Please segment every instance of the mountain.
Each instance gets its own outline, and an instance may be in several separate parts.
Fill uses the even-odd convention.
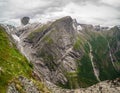
[[[40,80],[38,83],[38,79],[34,79],[37,77],[35,77],[35,73],[33,71],[33,65],[29,62],[27,60],[18,50],[14,42],[13,41],[12,37],[6,33],[4,28],[0,26],[0,93],[30,93],[30,91],[35,93],[39,93],[40,90],[40,93],[50,93],[49,91]]]
[[[87,93],[92,90],[95,93],[99,93],[94,91],[102,91],[103,93],[107,93],[104,91],[111,91],[111,86],[114,86],[113,90],[111,93],[114,91],[120,91],[115,89],[117,87],[119,88],[120,67],[120,30],[118,26],[116,26],[112,28],[105,27],[95,26],[88,24],[83,24],[77,23],[77,21],[69,16],[65,17],[61,18],[53,22],[49,22],[45,24],[38,23],[30,24],[21,27],[15,28],[8,25],[4,26],[4,27],[9,35],[13,40],[13,41],[17,48],[28,60],[33,66],[32,70],[37,78],[40,78],[41,82],[44,82],[46,87],[47,87],[56,93],[78,93],[83,91],[83,93]],[[115,86],[114,84],[117,80],[117,84]],[[80,90],[76,90],[76,88],[80,88]],[[22,78],[23,80],[27,78]],[[102,86],[103,90],[100,88]],[[105,80],[109,80],[110,81],[105,81]],[[71,89],[73,90],[68,90]]]

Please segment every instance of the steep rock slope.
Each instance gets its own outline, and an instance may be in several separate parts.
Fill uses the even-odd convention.
[[[37,30],[33,31],[27,36],[23,40],[22,44],[24,45],[24,52],[25,50],[28,56],[29,54],[29,59],[32,61],[35,66],[43,76],[45,79],[50,81],[58,85],[63,85],[68,84],[65,86],[71,85],[68,83],[72,83],[66,78],[70,78],[71,79],[69,75],[72,73],[76,76],[77,66],[75,59],[76,58],[80,56],[82,56],[82,51],[79,53],[75,54],[73,49],[73,45],[75,41],[77,32],[74,28],[73,25],[74,25],[73,21],[71,17],[65,17],[63,18],[58,20],[52,23],[44,24],[46,25],[41,25]],[[23,33],[20,37],[24,37]],[[28,50],[29,52],[29,53],[27,52]],[[73,58],[74,55],[75,58]],[[27,34],[27,31],[26,32]]]
[[[33,71],[32,73],[33,68],[32,64],[28,62],[26,58],[22,55],[20,53],[13,42],[13,40],[11,36],[10,36],[6,33],[4,28],[0,26],[0,93],[30,93],[29,87],[30,88],[31,88],[32,93],[37,93],[41,92],[45,93],[49,92],[49,91],[40,80],[39,82],[34,78],[33,77]],[[25,86],[28,86],[24,83],[27,82],[29,83],[29,86],[27,87]],[[22,80],[25,79],[24,81]]]
[[[93,25],[79,24],[74,20],[70,17],[68,16],[57,20],[53,22],[50,22],[46,24],[37,24],[32,27],[28,25],[28,26],[22,28],[15,33],[13,33],[19,40],[16,39],[18,48],[19,48],[22,53],[31,61],[34,66],[35,70],[45,81],[49,81],[55,84],[64,88],[74,88],[87,87],[92,85],[98,82],[109,79],[115,79],[115,78],[120,76],[120,63],[119,59],[120,43],[119,34],[120,36],[120,30],[116,27],[113,28],[109,30],[97,31],[96,30]]]

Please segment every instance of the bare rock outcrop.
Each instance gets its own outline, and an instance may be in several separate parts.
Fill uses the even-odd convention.
[[[20,76],[19,78],[13,81],[14,82],[9,85],[7,93],[24,93],[22,92],[29,93],[40,93],[40,91],[39,91],[37,86],[33,83],[34,82],[24,77]]]

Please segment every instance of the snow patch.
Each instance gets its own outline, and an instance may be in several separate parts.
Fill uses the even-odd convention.
[[[74,23],[73,22],[73,27],[75,31],[76,29],[76,27]]]
[[[77,30],[82,30],[82,28],[79,24],[77,27]]]
[[[17,41],[18,42],[20,42],[20,39],[17,35],[13,34],[12,35],[13,39]]]

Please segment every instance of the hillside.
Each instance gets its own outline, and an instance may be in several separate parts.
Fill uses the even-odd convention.
[[[18,50],[16,47],[16,46],[13,42],[12,38],[6,33],[4,28],[0,26],[0,93],[28,93],[30,92],[26,89],[29,89],[31,87],[32,86],[31,92],[32,91],[38,93],[37,91],[41,91],[41,93],[45,93],[49,91],[47,88],[45,88],[44,84],[40,81],[39,83],[35,78],[34,79],[32,74],[33,69],[33,65],[29,62],[27,60]],[[29,86],[29,88],[28,87],[27,88],[25,83],[24,85],[25,81],[26,83],[28,82]],[[31,82],[32,84],[31,85],[28,81],[32,81]],[[24,84],[22,81],[23,78],[24,82]],[[32,83],[33,81],[35,83]],[[21,77],[21,82],[20,80]]]
[[[106,28],[99,28],[99,29],[92,25],[88,24],[83,24],[77,23],[77,21],[73,19],[69,16],[67,16],[57,20],[53,22],[49,22],[45,24],[38,23],[28,24],[28,25],[15,28],[15,27],[8,25],[4,26],[4,30],[1,26],[1,32],[0,36],[1,44],[0,50],[1,56],[0,60],[1,64],[1,72],[0,79],[5,82],[0,82],[1,86],[2,93],[7,89],[8,93],[17,93],[16,91],[21,91],[21,93],[25,92],[26,93],[33,91],[33,93],[45,93],[50,92],[49,89],[54,93],[87,93],[93,91],[94,93],[98,93],[97,91],[105,93],[108,91],[111,93],[114,91],[119,92],[120,64],[120,29],[116,26],[110,29]],[[15,91],[13,92],[13,90],[17,90]],[[7,86],[5,87],[2,86]]]
[[[90,86],[104,80],[108,80],[114,79],[120,76],[120,63],[119,59],[120,45],[120,38],[119,40],[120,30],[116,27],[111,28],[113,29],[104,29],[99,31],[95,29],[96,28],[91,25],[83,24],[79,24],[74,20],[70,17],[68,16],[57,20],[53,22],[50,22],[46,24],[43,24],[35,26],[37,28],[34,28],[30,29],[29,26],[20,30],[16,33],[16,35],[21,32],[20,36],[17,36],[20,38],[21,42],[20,44],[22,45],[24,50],[25,54],[28,58],[33,64],[36,67],[40,74],[42,74],[45,80],[49,81],[61,87],[65,88],[74,89],[72,88],[86,87]],[[26,29],[28,30],[23,30]]]

